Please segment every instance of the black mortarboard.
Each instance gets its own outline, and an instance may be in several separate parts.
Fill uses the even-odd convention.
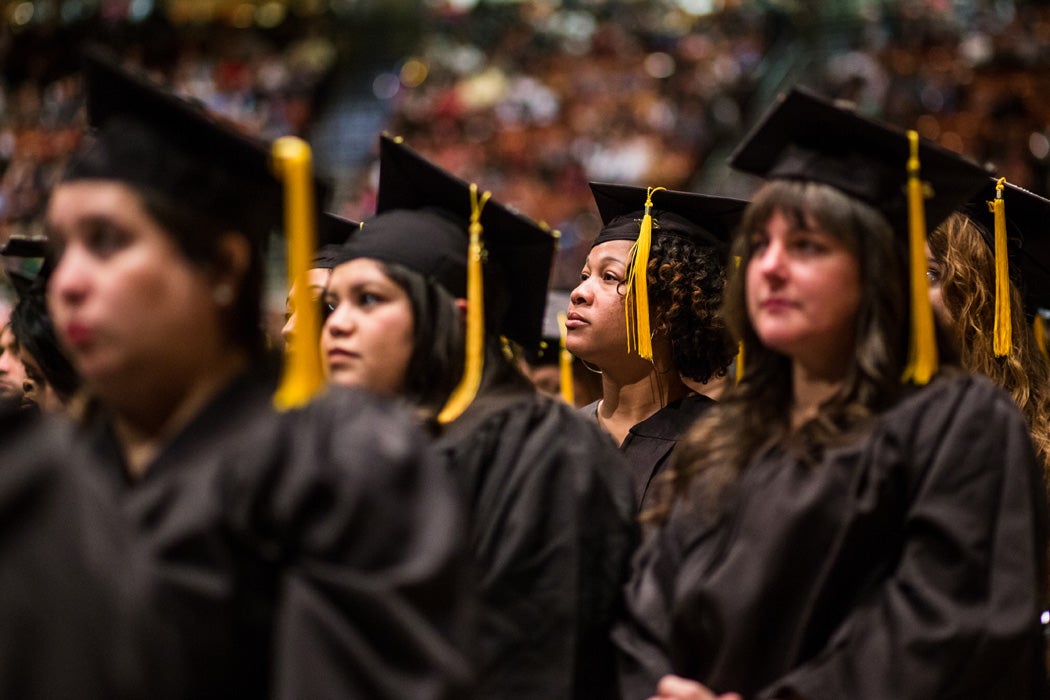
[[[1002,193],[1011,276],[1023,294],[1026,310],[1033,314],[1040,308],[1050,309],[1050,200],[1004,181]],[[994,252],[995,215],[989,204],[996,199],[997,178],[986,179],[986,185],[960,210],[977,223],[984,239]]]
[[[467,290],[469,227],[472,208],[471,185],[429,162],[397,139],[384,135],[380,139],[380,170],[376,216],[365,220],[360,231],[351,236],[344,249],[344,259],[367,257],[402,265],[427,277],[457,297],[465,298]],[[551,264],[557,237],[546,228],[491,199],[483,205],[480,218],[488,270],[485,295],[489,330],[504,335],[529,349],[539,343]],[[506,300],[497,318],[491,315],[497,304],[490,304],[491,297],[504,294]],[[491,282],[500,280],[504,290],[494,289]]]
[[[3,267],[16,293],[20,298],[26,295],[36,278],[42,274],[46,274],[45,264],[48,242],[46,238],[31,238],[23,236],[12,236],[0,248],[0,255],[4,258]]]
[[[543,318],[541,343],[534,349],[524,351],[524,358],[528,363],[533,365],[554,364],[559,363],[562,333],[562,323],[559,318],[567,313],[569,305],[571,292],[567,290],[550,290],[547,295],[547,300]]]
[[[746,200],[670,190],[657,190],[652,193],[653,236],[673,235],[688,239],[702,245],[727,247],[743,212],[748,204]],[[594,241],[592,246],[611,240],[637,240],[639,233],[639,226],[645,207],[648,188],[606,183],[591,182],[590,186],[604,227]]]
[[[322,212],[318,215],[317,240],[318,248],[313,259],[314,267],[332,268],[340,258],[339,252],[352,235],[356,233],[361,227],[361,223],[327,212]]]
[[[281,230],[283,194],[282,183],[274,173],[271,151],[267,143],[251,137],[192,102],[182,99],[143,75],[124,69],[116,58],[101,48],[92,48],[84,53],[84,75],[87,92],[87,111],[90,124],[97,131],[93,145],[71,165],[65,176],[66,180],[90,178],[116,179],[162,193],[191,209],[201,211],[221,225],[229,226],[263,242],[273,230]],[[317,181],[314,186],[318,200],[326,196],[328,188]]]
[[[929,299],[924,246],[927,233],[963,203],[985,183],[988,173],[981,167],[955,153],[921,139],[914,130],[906,132],[859,115],[855,111],[796,88],[781,96],[730,158],[732,167],[770,179],[800,180],[824,184],[877,208],[908,246],[911,305],[911,329],[905,379],[925,385],[937,370],[937,353],[932,312]]]
[[[911,151],[907,132],[860,115],[852,109],[840,106],[799,88],[794,88],[779,99],[731,156],[730,163],[736,169],[771,179],[796,179],[823,183],[861,200],[880,210],[898,233],[908,236],[907,172],[906,165]],[[984,168],[929,141],[920,139],[918,150],[922,182],[926,185],[925,216],[927,227],[932,229],[984,184],[989,174]]]

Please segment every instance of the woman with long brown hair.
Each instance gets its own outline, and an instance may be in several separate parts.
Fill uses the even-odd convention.
[[[679,447],[670,497],[654,518],[661,523],[638,558],[627,592],[627,618],[616,630],[625,697],[791,699],[870,698],[1041,697],[1043,682],[1039,619],[1042,558],[1046,537],[1040,473],[1022,417],[1007,395],[984,378],[938,369],[933,321],[925,281],[923,213],[936,224],[980,186],[985,176],[980,168],[911,134],[904,134],[796,90],[785,97],[734,155],[734,167],[768,178],[748,208],[731,251],[741,257],[740,273],[730,280],[725,303],[727,324],[744,345],[745,370],[740,383],[703,417]]]

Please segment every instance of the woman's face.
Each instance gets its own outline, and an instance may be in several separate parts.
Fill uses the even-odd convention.
[[[763,229],[751,235],[750,246],[751,256],[746,269],[746,287],[747,309],[753,328],[764,345],[795,360],[818,367],[840,365],[843,359],[852,356],[855,339],[856,317],[860,307],[861,295],[860,271],[857,259],[841,240],[820,229],[797,228],[781,212],[774,212]]]
[[[408,366],[413,352],[414,319],[410,300],[404,289],[386,274],[381,264],[372,259],[358,258],[340,265],[333,270],[324,294],[324,302],[331,310],[322,330],[321,348],[329,381],[335,385],[361,387],[381,394],[400,394],[405,386]]]
[[[19,354],[13,332],[7,324],[0,328],[0,399],[19,401],[23,399],[24,392],[23,385],[26,378],[26,371]]]
[[[120,182],[91,180],[62,183],[53,191],[47,213],[50,236],[62,252],[48,285],[48,304],[57,333],[83,379],[105,399],[107,392],[135,390],[179,382],[213,359],[216,330],[222,328],[212,278],[182,256],[171,236],[150,216],[136,192]]]
[[[953,319],[944,302],[942,291],[942,285],[944,270],[943,264],[934,257],[929,245],[927,243],[926,247],[927,265],[927,276],[929,283],[929,296],[936,319],[944,328],[950,329],[953,323]]]
[[[603,368],[613,362],[622,361],[627,355],[627,343],[624,304],[626,273],[633,242],[628,240],[612,240],[593,247],[588,255],[581,273],[581,281],[572,292],[566,322],[566,347],[570,352],[584,360]]]
[[[47,380],[37,361],[28,353],[22,352],[25,368],[25,379],[23,383],[23,390],[26,401],[37,405],[43,412],[56,413],[63,410],[63,404],[57,393]]]
[[[328,268],[312,268],[307,271],[305,279],[311,301],[316,304],[320,303],[330,272]],[[295,331],[297,312],[294,301],[300,283],[297,279],[293,284],[286,301],[286,320],[281,332],[286,348],[290,345]]]

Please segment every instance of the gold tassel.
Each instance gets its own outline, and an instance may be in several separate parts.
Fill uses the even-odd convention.
[[[745,348],[742,340],[738,342],[738,349],[736,359],[736,365],[735,380],[738,385],[741,382],[744,376],[745,371],[744,367],[745,357]]]
[[[938,358],[932,310],[929,293],[925,247],[926,229],[924,205],[924,186],[920,178],[919,137],[916,131],[908,130],[910,154],[907,164],[907,196],[909,219],[909,260],[911,296],[911,330],[909,342],[908,362],[902,379],[918,385],[926,385],[938,370]]]
[[[1048,352],[1047,344],[1046,325],[1043,316],[1037,312],[1033,322],[1033,330],[1037,346],[1040,352],[1046,361],[1050,362],[1050,352]]]
[[[993,348],[996,357],[1008,356],[1012,350],[1012,339],[1009,274],[1005,212],[1005,201],[1003,194],[1006,178],[997,180],[995,199],[987,204],[994,216],[995,287],[996,291]]]
[[[564,401],[571,406],[575,405],[573,368],[573,355],[567,350],[566,343],[567,330],[566,325],[567,315],[563,312],[558,312],[558,320],[560,337],[559,348],[560,394]]]
[[[625,317],[627,329],[627,349],[629,355],[633,350],[643,359],[652,361],[652,352],[647,283],[647,270],[652,238],[652,196],[654,192],[667,189],[662,187],[647,188],[647,197],[638,238],[628,255],[632,261],[627,283],[627,291],[625,297]]]
[[[438,416],[439,423],[448,424],[460,416],[474,400],[480,387],[484,360],[484,312],[482,262],[483,248],[481,237],[483,230],[480,220],[482,209],[492,195],[489,191],[484,192],[479,199],[477,185],[472,183],[470,187],[471,209],[469,232],[467,287],[466,353],[463,377],[451,394],[446,404]]]
[[[273,165],[276,174],[284,183],[284,210],[288,280],[293,289],[293,305],[297,312],[296,331],[285,351],[282,377],[278,388],[274,395],[274,405],[280,410],[287,410],[306,404],[322,388],[324,381],[320,353],[320,306],[312,301],[306,278],[316,246],[316,218],[314,203],[311,150],[306,142],[292,135],[276,139],[272,147]]]

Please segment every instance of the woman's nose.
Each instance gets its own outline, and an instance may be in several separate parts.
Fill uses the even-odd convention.
[[[784,248],[778,243],[771,243],[762,250],[760,254],[752,258],[751,264],[756,265],[761,273],[768,276],[778,276],[783,272],[784,254]]]
[[[590,292],[587,284],[587,280],[582,280],[570,293],[570,305],[578,305],[587,303],[590,299]]]
[[[59,303],[67,305],[75,305],[83,299],[87,292],[90,281],[90,272],[83,255],[75,249],[66,248],[56,266],[49,277],[47,290],[48,298],[52,305]]]
[[[348,304],[338,304],[330,312],[324,322],[322,331],[336,337],[345,336],[351,333],[355,325],[353,315],[347,308]]]

